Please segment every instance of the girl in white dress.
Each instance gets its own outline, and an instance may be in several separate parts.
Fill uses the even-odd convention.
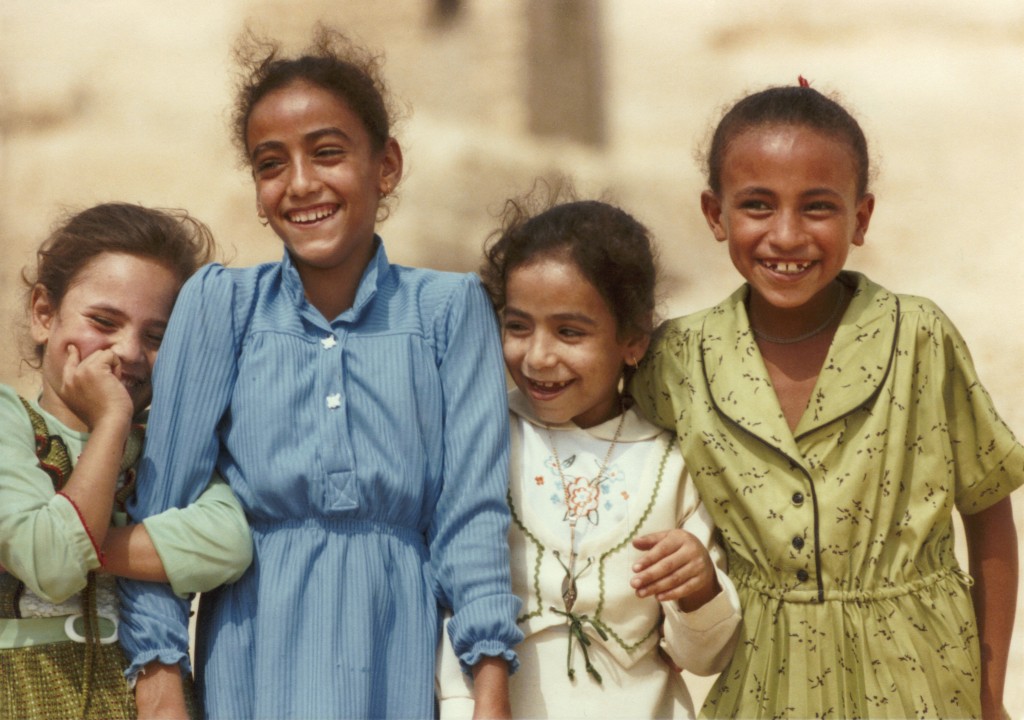
[[[679,668],[706,675],[719,671],[731,655],[739,619],[737,596],[722,567],[722,556],[712,539],[713,527],[686,472],[674,435],[645,421],[621,392],[624,377],[646,352],[653,321],[655,266],[647,230],[630,215],[608,204],[594,201],[560,203],[532,217],[522,203],[509,202],[503,229],[488,249],[483,278],[502,321],[505,364],[517,387],[510,392],[511,432],[510,504],[513,520],[510,536],[513,588],[524,604],[518,620],[526,640],[517,648],[522,666],[509,682],[514,717],[693,718],[693,706]],[[441,717],[468,717],[472,711],[470,679],[460,671],[450,650],[442,648],[439,675]]]

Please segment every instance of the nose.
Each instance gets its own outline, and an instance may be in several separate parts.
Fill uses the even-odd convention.
[[[535,370],[540,370],[552,367],[557,363],[556,355],[553,351],[553,344],[549,338],[543,333],[534,333],[528,341],[528,346],[525,355],[524,360],[528,368]]]
[[[792,251],[801,247],[806,243],[806,236],[799,213],[791,210],[784,210],[775,214],[771,229],[770,238],[772,246],[782,251]]]
[[[304,158],[298,158],[293,161],[291,173],[289,180],[289,193],[294,197],[302,197],[318,189],[319,185],[319,179],[315,168],[311,162]]]
[[[119,334],[111,348],[123,365],[130,367],[135,367],[145,363],[147,356],[145,344],[142,338],[136,333],[126,330]]]

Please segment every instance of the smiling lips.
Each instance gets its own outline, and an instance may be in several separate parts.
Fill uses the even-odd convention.
[[[313,223],[331,216],[337,212],[337,206],[333,205],[323,205],[313,208],[296,210],[285,213],[286,217],[291,223],[304,224]]]
[[[571,384],[573,380],[558,382],[543,382],[534,380],[527,378],[532,394],[539,396],[544,395],[548,396],[557,394]]]
[[[795,275],[803,272],[813,265],[813,261],[779,261],[763,260],[760,261],[763,266],[774,272],[786,275]]]

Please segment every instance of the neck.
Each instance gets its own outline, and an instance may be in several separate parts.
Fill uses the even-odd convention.
[[[835,323],[841,315],[846,298],[844,286],[837,280],[831,283],[806,304],[796,308],[780,308],[772,305],[752,291],[748,300],[748,314],[751,328],[758,339],[778,344],[802,342],[823,333]]]
[[[361,278],[372,258],[376,248],[372,246],[366,258],[353,258],[339,266],[331,268],[319,268],[294,262],[303,286],[304,294],[308,302],[319,311],[329,323],[353,306]]]

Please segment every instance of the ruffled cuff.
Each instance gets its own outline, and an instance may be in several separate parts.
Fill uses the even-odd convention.
[[[119,641],[130,663],[124,675],[132,680],[146,665],[155,661],[167,665],[180,664],[185,672],[192,672],[188,654],[189,642],[189,603],[176,597],[169,586],[157,583],[149,583],[119,578],[118,585],[121,602],[121,623],[119,629]]]
[[[523,639],[523,633],[518,627],[515,620],[521,604],[518,597],[509,593],[481,598],[467,604],[456,612],[448,626],[450,640],[464,672],[468,672],[483,657],[500,657],[508,663],[510,674],[516,671],[519,665],[518,657],[512,648]]]
[[[495,657],[504,659],[508,665],[510,676],[520,667],[518,657],[514,650],[503,642],[496,640],[479,641],[467,652],[459,655],[460,664],[464,672],[470,672],[472,667],[476,665],[483,657]]]
[[[130,687],[134,688],[139,675],[145,673],[145,667],[154,661],[164,665],[179,665],[183,675],[191,675],[192,669],[188,655],[175,650],[159,650],[150,652],[139,653],[124,673]]]

